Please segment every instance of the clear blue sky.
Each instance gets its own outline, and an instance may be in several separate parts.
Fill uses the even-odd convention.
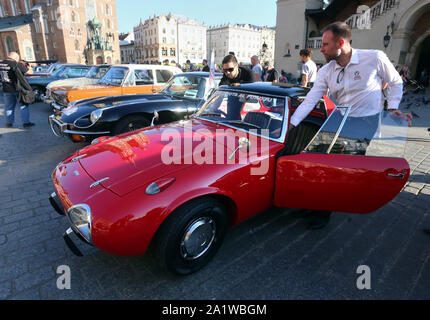
[[[119,32],[128,32],[133,31],[133,27],[138,24],[141,17],[144,22],[149,16],[160,15],[164,12],[166,15],[170,12],[186,16],[195,19],[199,22],[211,26],[226,23],[248,23],[261,26],[276,26],[276,0],[116,0]]]

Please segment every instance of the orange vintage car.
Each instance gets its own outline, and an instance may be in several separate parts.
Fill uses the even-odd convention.
[[[129,64],[129,65],[113,65],[106,74],[101,78],[97,84],[87,85],[63,86],[52,88],[51,93],[53,101],[51,105],[55,109],[60,110],[68,106],[71,102],[90,98],[106,96],[113,96],[129,94],[142,94],[158,92],[167,82],[174,75],[182,72],[179,68],[170,66]]]

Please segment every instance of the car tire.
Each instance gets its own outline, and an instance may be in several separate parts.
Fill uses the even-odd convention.
[[[114,135],[116,135],[136,130],[150,126],[150,124],[149,120],[144,117],[135,115],[137,116],[132,116],[126,117],[120,120],[115,126],[114,131]]]
[[[38,86],[33,86],[35,87],[32,87],[35,97],[35,102],[41,102],[42,100],[42,95],[46,94],[45,93],[45,91],[42,87]]]
[[[153,253],[156,259],[163,269],[179,275],[187,275],[195,272],[202,268],[211,260],[218,250],[221,245],[226,233],[228,226],[228,221],[227,212],[222,203],[212,198],[201,198],[189,202],[174,211],[162,224],[157,233],[153,249]]]

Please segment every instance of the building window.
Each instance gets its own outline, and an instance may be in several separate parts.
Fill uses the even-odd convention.
[[[72,22],[76,22],[76,16],[75,12],[72,12],[71,15],[71,20]]]
[[[110,29],[111,29],[111,21],[109,20],[107,20],[107,28]]]
[[[73,7],[73,0],[69,0],[69,6]]]
[[[162,56],[167,56],[168,55],[167,51],[168,52],[167,48],[162,48]]]
[[[78,51],[79,51],[79,41],[77,40],[75,40],[75,50]]]
[[[7,54],[9,54],[11,52],[16,51],[15,48],[13,40],[10,36],[7,36],[6,39],[6,46]]]
[[[17,12],[15,0],[10,0],[10,3],[12,11],[12,15],[15,16],[17,15]]]
[[[170,48],[170,56],[176,56],[176,50],[174,48]]]
[[[2,4],[0,4],[0,17],[4,17],[4,12]]]

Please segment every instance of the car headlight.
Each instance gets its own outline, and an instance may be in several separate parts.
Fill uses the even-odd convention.
[[[90,119],[93,124],[99,120],[102,115],[103,111],[102,109],[98,109],[98,110],[93,111],[90,116]]]
[[[89,206],[85,204],[81,204],[70,207],[67,213],[73,228],[83,237],[87,240],[88,243],[92,243],[91,232],[91,211]]]

